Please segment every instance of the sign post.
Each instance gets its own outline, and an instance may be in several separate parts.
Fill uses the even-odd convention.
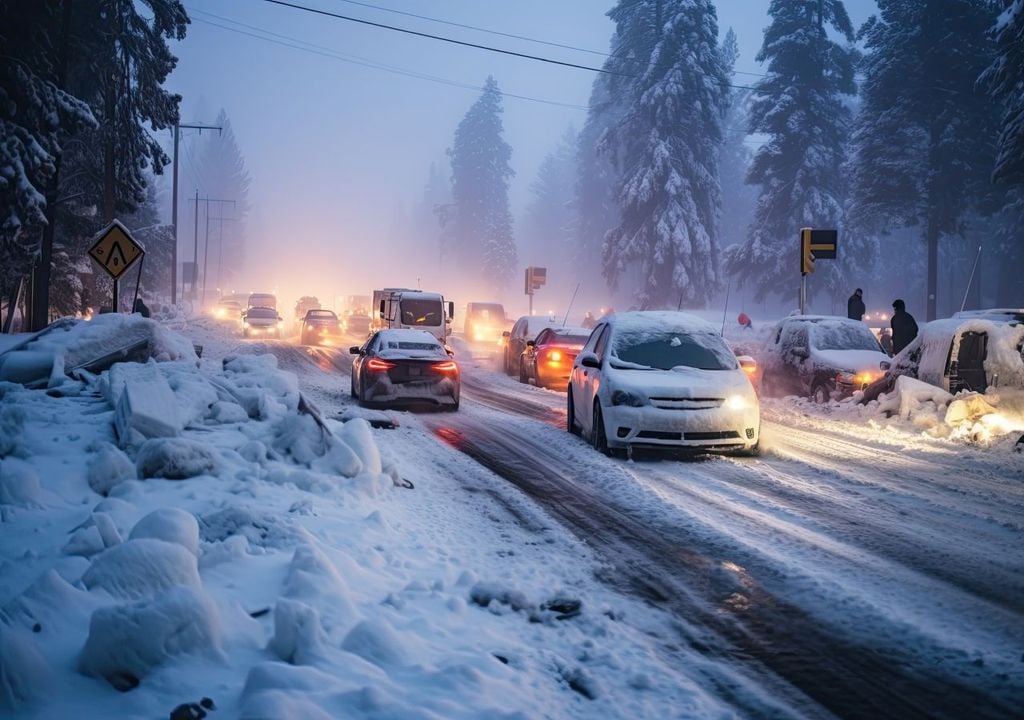
[[[116,218],[98,234],[88,253],[90,257],[104,269],[113,280],[112,312],[119,312],[119,280],[130,267],[145,254],[144,248]]]
[[[806,286],[806,276],[815,271],[815,261],[821,259],[837,259],[837,230],[831,229],[823,229],[801,228],[800,233],[800,262],[801,280],[799,298],[800,314],[806,314],[807,295]]]
[[[530,266],[526,268],[525,275],[525,293],[529,298],[529,315],[533,316],[533,301],[534,291],[538,289],[546,284],[546,268]]]

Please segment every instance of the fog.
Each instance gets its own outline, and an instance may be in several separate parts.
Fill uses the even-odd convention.
[[[594,73],[406,35],[260,2],[210,2],[191,0],[187,5],[192,22],[185,40],[171,44],[180,61],[166,86],[182,96],[181,121],[210,123],[222,107],[228,114],[251,181],[245,230],[246,258],[232,290],[276,290],[287,303],[304,294],[318,295],[327,307],[331,298],[384,286],[408,286],[441,291],[461,304],[476,298],[466,296],[436,243],[411,240],[409,227],[433,161],[448,178],[446,154],[456,126],[480,92],[364,66],[321,54],[332,50],[356,61],[387,65],[478,87],[492,74],[503,91],[578,107],[568,107],[505,97],[503,122],[515,172],[510,191],[517,243],[523,248],[522,218],[537,169],[569,125],[582,126]],[[612,3],[589,0],[518,0],[512,2],[380,0],[390,8],[599,51],[580,52],[423,21],[338,0],[309,0],[309,6],[459,39],[599,67],[614,27],[604,13]],[[768,0],[720,0],[717,4],[721,32],[734,27],[739,43],[738,73],[762,72],[755,59],[767,21]],[[196,140],[196,131],[182,131],[179,259],[192,259],[192,207],[185,199],[196,190],[205,197],[204,178],[191,167],[186,153]],[[552,268],[550,288],[537,292],[539,310],[564,310],[573,282]],[[493,292],[513,310],[525,309],[520,266],[507,287]],[[846,0],[856,27],[874,10],[874,0]],[[169,209],[169,174],[160,181],[163,199]],[[545,264],[545,258],[520,256],[520,264]],[[319,46],[302,50],[277,44],[298,42]],[[735,83],[756,81],[756,75],[736,74]],[[578,302],[601,302],[589,285],[590,295]]]

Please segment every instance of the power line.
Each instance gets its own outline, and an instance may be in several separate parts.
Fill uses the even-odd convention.
[[[449,26],[481,32],[512,39],[516,39],[543,45],[601,56],[609,58],[610,53],[551,41],[547,41],[527,36],[514,34],[462,23],[455,22],[381,6],[355,0],[337,0],[349,4],[418,19]]]
[[[379,63],[357,56],[347,55],[325,47],[243,23],[236,20],[189,8],[190,12],[211,16],[265,34],[260,35],[199,17],[194,17],[196,21],[253,38],[347,63],[404,76],[477,92],[481,92],[483,88],[471,84]],[[498,91],[502,96],[521,100],[586,111],[586,106],[506,92]],[[275,40],[274,37],[289,41]]]
[[[537,61],[555,65],[590,71],[603,74],[618,75],[623,75],[615,71],[558,60],[541,56],[533,55],[455,39],[444,36],[427,33],[331,12],[279,0],[264,0],[264,2],[324,16],[411,35],[436,40],[453,44]]]

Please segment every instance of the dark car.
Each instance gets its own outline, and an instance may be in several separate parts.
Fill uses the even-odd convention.
[[[503,369],[506,374],[516,376],[519,372],[520,358],[527,345],[528,341],[535,339],[542,329],[546,327],[554,326],[555,322],[548,316],[522,316],[514,324],[510,330],[502,333],[504,349],[503,358]]]
[[[521,355],[519,366],[519,374],[520,382],[527,383],[532,380],[536,385],[552,389],[564,390],[567,386],[574,360],[588,339],[591,331],[584,328],[565,327],[560,326],[544,328],[534,340],[527,341],[527,346]]]
[[[317,344],[332,345],[336,343],[342,332],[341,324],[335,313],[329,310],[311,309],[305,312],[300,333],[300,344],[307,345]]]
[[[351,376],[351,395],[363,404],[387,406],[430,405],[457,411],[460,401],[460,368],[447,350],[434,335],[426,331],[410,329],[386,329],[374,333],[363,345],[350,348],[350,352],[355,356]]]
[[[889,366],[889,358],[867,325],[860,321],[838,316],[792,316],[781,321],[773,330],[758,359],[762,369],[761,390],[765,395],[780,397],[790,395],[809,397],[820,403],[847,396],[875,381]]]

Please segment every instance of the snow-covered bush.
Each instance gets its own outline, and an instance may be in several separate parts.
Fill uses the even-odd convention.
[[[189,512],[176,508],[160,508],[143,517],[133,528],[130,534],[130,539],[150,538],[180,545],[194,555],[198,555],[199,537],[199,530],[196,518]]]
[[[81,579],[89,590],[103,590],[117,598],[133,600],[153,596],[177,585],[199,588],[201,584],[198,573],[196,556],[181,545],[151,538],[137,538],[108,549],[96,557]]]
[[[88,481],[91,488],[100,495],[107,495],[113,487],[127,480],[136,479],[137,475],[135,466],[125,453],[109,443],[104,443],[90,462],[88,473]]]

